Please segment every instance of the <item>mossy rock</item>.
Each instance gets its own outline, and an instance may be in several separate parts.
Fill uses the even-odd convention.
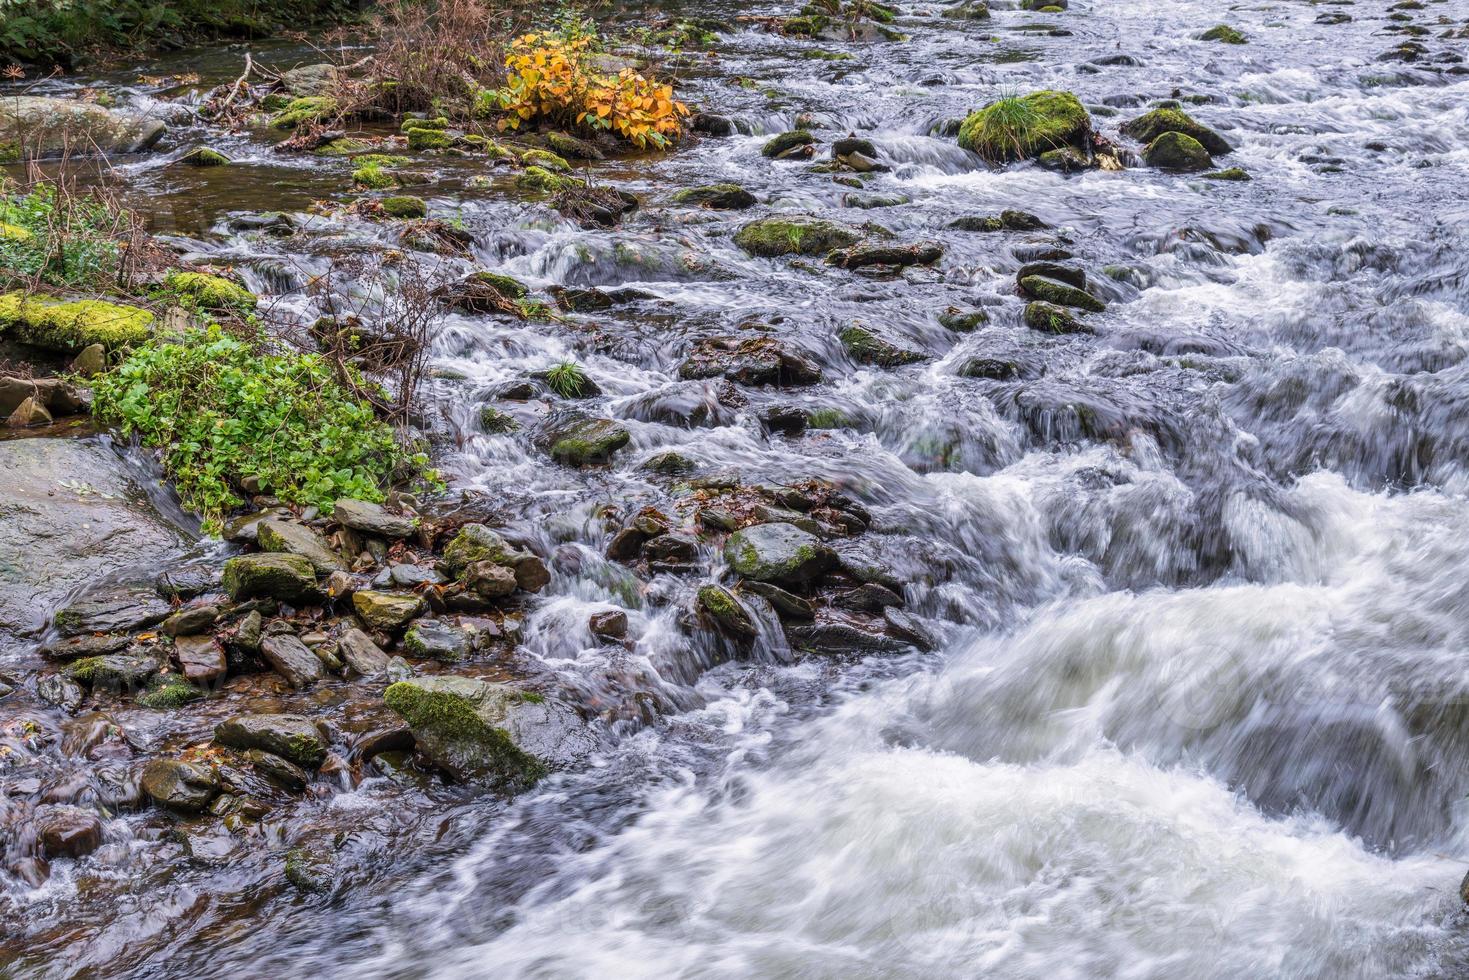
[[[1229,154],[1233,147],[1218,133],[1201,123],[1179,108],[1157,108],[1123,124],[1119,129],[1123,134],[1144,143],[1151,143],[1164,133],[1173,132],[1184,134],[1195,140],[1210,154]]]
[[[1031,329],[1044,333],[1057,334],[1093,333],[1090,328],[1064,307],[1041,301],[1035,301],[1027,304],[1024,311],[1024,324]]]
[[[257,305],[257,297],[245,288],[223,277],[205,273],[176,271],[168,274],[164,280],[164,287],[175,294],[190,299],[200,308],[209,310],[252,309]]]
[[[414,623],[403,636],[403,648],[408,654],[420,659],[432,659],[447,662],[456,662],[465,659],[472,650],[471,636],[464,630],[439,620],[421,619]]]
[[[574,764],[596,747],[590,732],[575,711],[565,704],[503,685],[472,678],[440,675],[401,681],[390,686],[384,694],[385,705],[402,717],[414,736],[418,752],[458,780],[517,790],[528,788],[548,772]]]
[[[400,133],[407,134],[414,130],[420,129],[429,130],[444,130],[448,127],[449,121],[446,117],[424,118],[414,117],[407,117],[400,123]]]
[[[355,156],[370,154],[375,148],[375,144],[367,140],[357,138],[343,137],[332,141],[316,148],[312,151],[314,155],[328,157]]]
[[[1104,303],[1083,290],[1071,284],[1047,277],[1035,275],[1023,278],[1019,284],[1025,294],[1048,303],[1078,308],[1093,312],[1104,312],[1106,308]]]
[[[1220,24],[1207,30],[1198,36],[1198,40],[1239,45],[1247,43],[1247,37],[1232,26]]]
[[[709,619],[718,631],[738,642],[746,642],[754,639],[759,634],[753,619],[731,590],[712,584],[699,588],[696,598],[697,606]]]
[[[971,332],[990,321],[988,313],[982,310],[970,310],[966,311],[951,307],[938,315],[938,323],[947,329],[963,333]]]
[[[835,554],[813,535],[789,523],[777,522],[751,526],[733,533],[725,543],[724,557],[734,571],[743,576],[759,581],[793,584],[805,583],[820,577],[835,564]]]
[[[521,154],[520,159],[521,163],[529,167],[533,166],[559,172],[570,172],[571,168],[567,160],[553,152],[539,149],[530,149]]]
[[[1199,175],[1204,179],[1239,182],[1252,180],[1251,174],[1239,167],[1231,167]]]
[[[458,575],[471,564],[484,561],[497,565],[514,568],[522,559],[526,553],[511,545],[497,532],[483,524],[472,523],[464,526],[444,549],[441,563],[444,570],[452,575]]]
[[[184,154],[177,162],[182,165],[204,168],[223,166],[232,163],[231,159],[224,154],[209,147],[200,146],[195,147]]]
[[[0,297],[0,335],[8,331],[13,339],[36,347],[65,352],[74,352],[98,343],[110,350],[141,343],[151,335],[154,324],[154,314],[142,308],[96,300],[59,301],[13,291]]]
[[[754,206],[757,202],[755,196],[737,184],[723,183],[683,189],[672,195],[672,201],[677,204],[702,207],[714,210],[741,210]]]
[[[391,217],[402,219],[417,219],[427,217],[427,206],[423,199],[409,195],[400,195],[385,198],[380,202],[383,212]]]
[[[854,324],[840,331],[838,338],[851,356],[859,362],[884,367],[895,367],[924,360],[926,356],[921,352],[905,349],[886,339],[876,332],[860,325]]]
[[[1045,90],[1021,97],[1002,99],[971,114],[960,125],[958,144],[994,163],[1036,157],[1048,150],[1069,146],[1085,150],[1091,131],[1090,117],[1078,99],[1070,92]]]
[[[333,98],[325,96],[294,98],[279,112],[272,118],[272,125],[278,129],[293,129],[306,122],[320,121],[336,112],[337,104]]]
[[[172,710],[202,699],[206,696],[204,691],[190,684],[177,675],[170,675],[166,678],[155,678],[149,689],[136,698],[137,703],[145,707],[156,710]]]
[[[556,173],[539,166],[530,166],[517,176],[516,185],[522,189],[545,193],[556,193],[581,187],[582,183],[572,177]]]
[[[294,604],[314,601],[321,596],[317,587],[315,568],[307,558],[297,555],[282,553],[260,553],[238,556],[225,562],[222,577],[222,585],[226,592],[237,601],[258,597],[271,598]]]
[[[940,15],[943,19],[958,20],[991,20],[991,13],[987,3],[977,0],[962,0],[962,2],[944,9]]]
[[[1202,171],[1213,165],[1212,159],[1201,143],[1192,137],[1182,133],[1171,131],[1159,136],[1145,147],[1143,157],[1148,165],[1162,169],[1178,171]]]
[[[426,128],[415,128],[408,131],[407,136],[407,142],[410,150],[422,152],[423,151],[446,149],[454,145],[454,138],[443,130]]]
[[[353,610],[370,629],[391,633],[398,632],[423,611],[423,601],[419,596],[409,593],[395,593],[372,590],[359,590],[352,594]]]
[[[856,231],[828,221],[812,218],[784,218],[772,217],[753,222],[742,227],[736,234],[734,240],[737,245],[752,255],[763,257],[776,257],[788,255],[820,256],[856,243],[862,237]]]
[[[63,672],[67,678],[97,689],[118,691],[139,689],[160,672],[160,664],[150,657],[120,653],[102,655],[78,659],[67,665]]]
[[[216,744],[241,750],[257,749],[280,757],[300,766],[313,769],[319,766],[327,754],[328,744],[309,717],[294,714],[261,713],[236,715],[216,725],[213,737]]]
[[[552,132],[547,134],[545,138],[548,146],[556,153],[568,159],[595,160],[602,159],[604,155],[596,146],[584,140],[559,132]]]
[[[400,181],[396,176],[377,164],[370,164],[356,168],[352,174],[353,183],[357,186],[364,189],[378,190],[394,188],[400,185]]]
[[[19,244],[34,241],[34,235],[30,230],[21,226],[0,221],[0,241]]]
[[[529,292],[529,288],[519,281],[510,276],[488,271],[480,271],[471,274],[466,278],[465,282],[490,287],[503,297],[513,300],[525,299]]]
[[[549,445],[549,454],[556,460],[570,465],[581,466],[607,462],[615,452],[629,444],[631,433],[622,425],[609,419],[589,417],[579,417],[567,423],[556,421],[551,424],[553,435]]]
[[[799,129],[778,134],[767,141],[762,147],[761,152],[764,157],[776,158],[798,147],[816,143],[815,137],[809,132],[803,129]]]

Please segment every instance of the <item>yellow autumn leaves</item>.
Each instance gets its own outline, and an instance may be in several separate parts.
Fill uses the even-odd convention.
[[[628,67],[611,76],[588,64],[592,38],[583,35],[568,38],[531,33],[511,40],[506,59],[507,79],[497,96],[507,114],[499,123],[501,130],[518,128],[522,122],[541,118],[559,125],[612,131],[640,148],[665,148],[681,135],[688,107],[673,98],[672,86],[648,78]]]

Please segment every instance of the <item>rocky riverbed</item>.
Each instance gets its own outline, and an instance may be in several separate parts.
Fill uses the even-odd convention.
[[[158,281],[191,312],[250,309],[268,331],[313,350],[346,343],[391,361],[401,340],[372,332],[405,304],[428,312],[423,396],[409,421],[444,485],[290,505],[256,482],[216,529],[178,503],[152,452],[89,420],[89,381],[125,345],[170,328],[170,314],[0,306],[5,356],[28,365],[0,387],[0,840],[1,972],[25,977],[347,973],[368,976],[1431,976],[1464,971],[1464,678],[1462,378],[1469,324],[1465,255],[1469,12],[1452,2],[1281,4],[1227,11],[1187,0],[1134,8],[965,3],[670,9],[603,55],[613,66],[661,62],[691,107],[686,138],[662,153],[537,127],[492,137],[429,113],[367,118],[301,143],[338,69],[288,41],[248,46],[263,74],[232,108],[246,46],[208,48],[112,70],[19,83],[0,97],[0,149],[40,127],[54,156],[85,132],[171,267],[217,278]]]

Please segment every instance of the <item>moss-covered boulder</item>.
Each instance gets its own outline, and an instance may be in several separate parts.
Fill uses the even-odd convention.
[[[1174,132],[1186,135],[1197,141],[1209,154],[1228,154],[1233,148],[1219,133],[1198,122],[1180,108],[1158,108],[1150,111],[1123,124],[1120,129],[1123,134],[1144,143],[1151,143],[1165,133]]]
[[[858,362],[884,367],[895,367],[923,360],[926,356],[922,352],[905,348],[886,338],[878,331],[859,324],[853,324],[840,331],[838,338],[849,354]]]
[[[1178,171],[1201,171],[1213,166],[1213,160],[1201,143],[1192,137],[1182,133],[1170,131],[1159,136],[1145,147],[1143,157],[1148,165],[1162,169]]]
[[[328,744],[312,721],[304,715],[264,713],[236,715],[218,724],[214,731],[215,744],[241,750],[256,749],[276,755],[300,766],[315,768],[320,765],[327,753]]]
[[[306,558],[318,574],[325,575],[337,570],[346,568],[346,563],[318,532],[307,525],[288,520],[271,517],[263,520],[257,525],[257,543],[263,552],[292,554]]]
[[[819,577],[832,567],[836,560],[833,551],[813,535],[791,524],[782,522],[756,525],[734,532],[727,541],[724,550],[724,556],[734,572],[757,581],[796,584],[808,582]]]
[[[425,201],[421,198],[409,195],[400,195],[385,198],[380,202],[383,212],[391,217],[402,219],[417,219],[427,217],[427,206]]]
[[[219,779],[212,768],[204,764],[165,759],[154,759],[144,766],[141,776],[141,789],[155,804],[170,809],[190,813],[202,811],[219,792]]]
[[[815,138],[810,132],[803,129],[799,129],[778,134],[766,141],[761,150],[763,156],[771,158],[779,158],[800,147],[810,145],[816,142]]]
[[[1221,24],[1213,27],[1198,35],[1198,40],[1239,45],[1247,43],[1247,39],[1245,35],[1231,26]]]
[[[856,243],[862,236],[852,229],[825,220],[805,217],[786,218],[772,217],[745,224],[736,234],[734,240],[739,247],[752,255],[763,257],[777,257],[787,255],[819,256]]]
[[[522,189],[544,193],[556,193],[581,187],[581,183],[572,177],[556,173],[539,166],[529,166],[516,177],[516,185]]]
[[[8,94],[0,103],[0,163],[19,159],[21,147],[42,157],[98,153],[111,155],[142,152],[158,141],[166,130],[163,120],[142,115],[114,110],[84,100],[38,95]]]
[[[1071,92],[1044,90],[1024,96],[1004,98],[993,102],[968,116],[961,125],[958,139],[959,145],[993,162],[1033,158],[1048,150],[1068,146],[1087,152],[1091,128],[1090,116]]]
[[[540,149],[530,149],[521,154],[520,161],[523,165],[539,167],[552,171],[569,172],[571,168],[567,160],[553,152]]]
[[[407,134],[416,129],[433,130],[441,131],[447,129],[449,122],[447,117],[439,117],[427,118],[415,116],[408,116],[403,119],[399,128],[400,133]]]
[[[229,157],[222,153],[206,146],[198,146],[191,149],[181,156],[177,162],[182,165],[203,168],[209,168],[227,165],[232,162]]]
[[[295,605],[319,599],[315,569],[309,560],[299,555],[276,553],[260,553],[238,556],[228,560],[223,567],[222,583],[226,592],[236,601],[259,597],[272,598]]]
[[[403,648],[411,656],[422,659],[432,659],[448,662],[457,662],[468,656],[472,648],[472,638],[468,632],[450,623],[435,619],[421,619],[414,623],[403,636]]]
[[[1044,276],[1028,276],[1020,281],[1020,287],[1027,296],[1049,303],[1077,308],[1093,312],[1105,312],[1105,304],[1082,289],[1068,283]]]
[[[503,685],[459,676],[433,676],[402,681],[391,685],[384,694],[385,704],[404,719],[414,736],[418,752],[459,781],[487,784],[512,791],[527,788],[548,772],[573,765],[596,747],[593,735],[576,711],[567,704]]]
[[[627,428],[612,420],[590,416],[574,410],[557,412],[546,421],[539,442],[552,457],[560,462],[577,466],[600,464],[609,461],[613,453],[627,445],[630,440],[630,433]]]
[[[672,197],[672,201],[677,204],[702,207],[714,210],[742,210],[753,206],[758,202],[753,194],[736,184],[723,183],[679,190]]]
[[[352,594],[352,606],[358,616],[370,629],[390,633],[398,632],[423,611],[423,601],[419,596],[409,593],[397,593],[372,590],[360,590]]]
[[[294,99],[272,117],[272,127],[279,129],[293,129],[305,123],[321,121],[334,114],[337,109],[337,103],[333,98],[326,96],[313,96]]]
[[[480,523],[471,523],[464,526],[445,548],[439,565],[446,573],[458,576],[472,563],[487,561],[499,566],[515,567],[527,553],[509,543],[496,531]]]
[[[586,160],[598,160],[603,158],[604,154],[594,145],[586,141],[561,132],[553,132],[545,136],[547,145],[557,154],[564,158]]]
[[[1035,301],[1027,304],[1024,311],[1023,319],[1026,326],[1041,333],[1065,334],[1092,333],[1091,329],[1066,308],[1042,301]]]
[[[74,352],[99,343],[109,350],[138,344],[148,339],[154,327],[154,314],[138,307],[95,300],[57,300],[13,292],[0,296],[0,335],[7,334],[14,340],[34,346],[64,352]]]
[[[234,309],[253,309],[257,304],[257,297],[247,289],[221,276],[196,272],[175,271],[168,274],[164,280],[164,287],[178,296],[189,298],[198,308],[216,311]]]
[[[698,591],[696,601],[699,609],[719,632],[739,642],[749,641],[757,636],[758,631],[750,614],[736,596],[729,590],[721,586],[712,584],[701,587]]]
[[[161,664],[151,657],[122,653],[82,658],[72,662],[63,670],[66,677],[79,683],[95,688],[115,691],[134,690],[141,688],[161,670]]]
[[[407,142],[410,150],[418,152],[447,149],[453,146],[455,142],[455,138],[439,128],[416,127],[407,132]]]

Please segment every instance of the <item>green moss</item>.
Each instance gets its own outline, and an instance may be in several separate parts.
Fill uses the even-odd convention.
[[[1173,132],[1188,136],[1202,145],[1205,150],[1212,154],[1228,154],[1232,149],[1226,140],[1215,131],[1200,123],[1181,109],[1169,107],[1152,110],[1123,124],[1120,129],[1123,134],[1148,144],[1166,133]]]
[[[337,102],[329,96],[314,96],[294,99],[272,118],[272,125],[279,129],[292,129],[306,122],[319,121],[333,114],[337,108]]]
[[[829,25],[829,18],[819,15],[810,15],[786,18],[781,24],[782,32],[789,35],[804,37],[813,37],[817,35]]]
[[[399,183],[398,178],[386,171],[379,165],[373,164],[360,167],[353,171],[352,178],[355,185],[367,189],[384,189],[396,187]]]
[[[381,204],[383,211],[391,217],[403,219],[416,219],[425,217],[427,213],[426,203],[420,198],[408,195],[400,195],[382,199]]]
[[[1065,309],[1046,302],[1037,301],[1027,304],[1024,311],[1024,322],[1031,329],[1046,333],[1061,334],[1088,332],[1087,328],[1077,320],[1075,316]]]
[[[18,142],[10,141],[0,142],[0,164],[18,162],[21,158],[21,149]]]
[[[1252,179],[1249,173],[1238,167],[1232,167],[1221,170],[1205,173],[1199,176],[1206,179],[1225,181],[1248,181]]]
[[[481,409],[480,416],[481,427],[485,432],[495,434],[506,434],[516,432],[520,427],[519,423],[510,415],[491,406],[486,406]]]
[[[1091,129],[1090,119],[1085,109],[1074,95],[1068,92],[1044,90],[1021,97],[1003,98],[973,113],[961,124],[958,141],[960,146],[994,162],[1031,158],[1049,150],[1065,146],[1084,148]]]
[[[150,336],[154,322],[153,314],[141,308],[95,300],[55,301],[14,292],[0,297],[0,333],[11,332],[14,339],[31,345],[59,351],[75,351],[99,342],[109,350],[141,343]]]
[[[1230,26],[1221,24],[1211,28],[1199,35],[1198,40],[1209,41],[1238,45],[1247,43],[1247,39],[1241,32]]]
[[[1175,171],[1195,171],[1205,169],[1212,164],[1212,159],[1199,141],[1183,133],[1171,131],[1162,134],[1144,149],[1144,160],[1150,166]]]
[[[555,173],[539,166],[531,166],[516,177],[516,185],[523,189],[547,193],[555,193],[582,187],[581,183],[573,178]]]
[[[429,119],[413,117],[407,117],[400,123],[400,132],[406,134],[416,129],[437,130],[445,130],[450,122],[446,117],[438,117]]]
[[[528,288],[522,283],[510,276],[487,271],[482,271],[471,274],[468,279],[473,282],[488,285],[502,296],[514,300],[523,299],[528,293]]]
[[[1018,283],[1025,293],[1040,300],[1055,304],[1079,308],[1093,312],[1104,312],[1106,307],[1104,303],[1083,290],[1067,283],[1041,276],[1027,276]]]
[[[228,156],[211,148],[200,146],[189,151],[182,156],[178,162],[185,165],[204,168],[223,166],[232,162]]]
[[[186,704],[205,698],[204,692],[174,675],[166,680],[160,680],[153,688],[137,697],[137,703],[145,707],[161,710],[176,709]]]
[[[520,158],[521,163],[527,166],[535,166],[555,171],[570,172],[570,164],[562,157],[550,151],[537,149],[532,149],[524,152]]]
[[[422,128],[414,128],[407,133],[407,141],[410,149],[416,151],[422,151],[444,149],[453,145],[454,139],[442,130]]]
[[[792,254],[801,255],[823,255],[835,249],[855,244],[861,237],[855,231],[824,220],[807,218],[767,218],[745,225],[735,235],[734,242],[750,254],[763,257],[775,257]]]
[[[778,134],[767,141],[762,147],[761,152],[763,156],[773,158],[777,157],[797,147],[816,143],[815,137],[803,128]]]
[[[838,338],[853,358],[861,362],[886,367],[895,367],[923,360],[922,353],[900,348],[860,325],[854,324],[839,331]]]
[[[844,412],[834,408],[822,408],[810,411],[807,416],[807,424],[809,428],[827,430],[849,427],[850,421]]]
[[[374,145],[371,141],[355,138],[340,138],[317,148],[312,152],[318,156],[354,156],[365,155],[374,149]]]
[[[477,714],[465,698],[447,692],[427,690],[410,681],[391,684],[384,693],[384,703],[403,718],[416,735],[419,731],[432,732],[436,741],[454,743],[463,748],[470,748],[483,767],[505,772],[520,772],[531,782],[546,772],[540,760],[521,751],[504,730],[490,725]]]
[[[171,292],[191,300],[200,308],[209,310],[252,309],[257,305],[257,298],[248,290],[222,277],[205,273],[176,271],[168,274],[164,280],[164,287]]]

